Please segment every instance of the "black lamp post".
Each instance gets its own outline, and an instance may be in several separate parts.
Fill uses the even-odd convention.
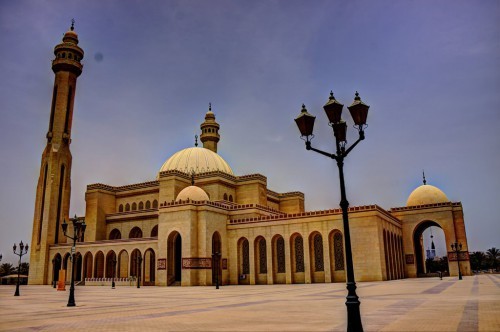
[[[27,254],[29,246],[27,245],[29,244],[24,245],[22,241],[19,244],[19,252],[16,252],[17,247],[15,243],[13,246],[13,253],[19,256],[18,269],[18,276],[17,280],[15,293],[14,296],[18,296],[20,295],[19,291],[20,281],[20,273],[21,263],[21,259],[23,255]]]
[[[75,263],[76,241],[82,241],[85,233],[86,225],[83,217],[77,217],[75,214],[75,218],[69,218],[73,225],[73,236],[69,236],[66,234],[68,225],[64,219],[62,225],[63,232],[65,236],[73,241],[73,245],[71,249],[71,258],[72,264],[70,292],[67,306],[69,307],[76,306],[74,295],[74,279]]]
[[[220,265],[220,261],[221,253],[217,252],[216,252],[212,254],[213,266],[215,276],[216,288],[217,289],[219,289],[219,277]]]
[[[117,261],[114,256],[111,260],[112,266],[113,266],[112,277],[112,289],[115,289],[115,279],[116,267],[116,263]]]
[[[143,260],[141,255],[140,252],[137,256],[136,260],[137,266],[137,288],[140,288],[140,273],[142,260]]]
[[[354,331],[358,332],[363,330],[360,314],[360,301],[355,291],[356,289],[352,256],[350,234],[348,216],[348,208],[349,204],[347,200],[345,186],[343,169],[344,159],[360,141],[365,139],[364,130],[366,127],[366,122],[369,106],[363,103],[357,91],[353,102],[348,108],[358,131],[359,137],[350,147],[346,148],[346,135],[347,127],[346,122],[341,119],[343,104],[339,103],[334,97],[332,91],[328,101],[323,107],[334,133],[336,140],[336,154],[326,152],[316,149],[311,146],[311,139],[314,137],[313,132],[315,117],[307,112],[305,105],[303,103],[301,112],[295,121],[301,133],[301,137],[305,137],[306,150],[311,150],[335,160],[339,170],[341,199],[340,204],[342,211],[346,254],[347,276],[347,286],[348,294],[346,298],[347,314],[347,331]]]
[[[460,266],[460,253],[462,248],[462,244],[460,243],[455,242],[451,244],[451,248],[453,252],[455,252],[457,259],[458,270],[459,280],[462,280],[462,276]]]

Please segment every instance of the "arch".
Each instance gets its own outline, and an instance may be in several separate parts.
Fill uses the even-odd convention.
[[[133,201],[131,209],[132,211],[136,211],[137,209],[137,204],[138,203],[134,202]]]
[[[91,252],[87,252],[84,257],[83,272],[84,278],[92,278],[93,272],[93,256]]]
[[[152,228],[151,233],[151,237],[158,237],[158,225],[156,225]]]
[[[116,257],[116,253],[112,250],[107,253],[106,258],[106,262],[105,277],[108,278],[112,278],[116,276],[116,261],[117,263]]]
[[[128,203],[126,203],[125,208],[126,213],[127,212],[130,211],[130,204]]]
[[[143,258],[140,250],[138,249],[134,249],[131,254],[130,267],[130,276],[133,276],[137,278],[141,278],[141,271],[143,264],[143,260],[140,260]],[[140,284],[142,284],[143,280],[142,281],[141,279]]]
[[[383,233],[384,251],[385,264],[386,276],[386,280],[391,280],[392,278],[391,271],[389,267],[390,261],[389,263],[388,245],[387,232],[384,228]]]
[[[70,255],[71,257],[70,253],[66,253],[64,256],[63,260],[63,264],[62,265],[64,270],[68,271],[68,268],[69,270],[71,264],[70,263]]]
[[[146,201],[145,207],[146,209],[150,209],[151,207],[151,203],[148,199],[148,201]]]
[[[423,232],[428,228],[432,226],[437,227],[442,230],[441,225],[434,221],[427,220],[421,222],[414,228],[413,235],[413,246],[415,258],[414,263],[416,270],[417,277],[425,275],[425,259],[422,236]],[[448,263],[448,267],[447,271],[450,271],[449,262]]]
[[[156,200],[154,200],[152,205],[153,207],[153,209],[157,209],[158,207],[158,201]]]
[[[109,238],[109,240],[114,240],[121,239],[121,233],[118,229],[114,228],[110,233]]]
[[[141,201],[140,200],[138,207],[139,210],[143,210],[144,208],[144,203]]]
[[[254,246],[255,274],[255,278],[256,284],[267,284],[267,268],[268,270],[267,261],[267,246],[265,238],[263,236],[259,236],[255,239]]]
[[[291,270],[292,278],[292,283],[305,283],[305,274],[304,253],[303,240],[302,236],[298,233],[293,233],[290,238],[291,256],[291,262],[292,272]]]
[[[272,249],[273,283],[282,284],[286,283],[286,267],[285,246],[284,237],[278,234],[272,238]]]
[[[243,237],[238,240],[238,268],[239,284],[249,284],[250,267],[249,250],[249,242],[247,238]]]
[[[104,255],[102,251],[98,251],[95,255],[94,270],[94,278],[103,278],[104,276]]]
[[[182,238],[179,232],[173,230],[169,235],[167,239],[167,285],[180,285],[182,282]]]
[[[82,281],[82,269],[83,261],[82,256],[80,252],[77,252],[75,255],[75,262],[74,281],[77,282]]]
[[[123,204],[120,204],[119,206],[119,210],[118,208],[119,212],[123,212],[124,211],[124,207]]]
[[[143,236],[142,229],[137,226],[136,226],[132,228],[129,234],[129,238],[142,238]]]
[[[222,267],[220,258],[222,257],[222,249],[221,238],[220,233],[216,231],[213,233],[212,240],[212,284],[215,285],[216,283],[216,279],[218,276],[219,284],[220,285],[222,285]],[[217,257],[219,260],[217,263],[214,259]],[[217,252],[220,256],[214,256]]]
[[[233,196],[231,195],[229,195],[229,201],[232,202],[233,202]]]
[[[119,254],[118,259],[117,273],[117,277],[122,278],[126,278],[130,275],[128,273],[129,267],[129,256],[127,251],[126,250],[122,250]]]
[[[62,258],[60,254],[58,253],[53,257],[52,262],[53,265],[52,268],[53,279],[52,277],[54,288],[57,283],[59,279],[59,271],[61,270],[62,262]]]
[[[144,254],[143,267],[143,283],[144,285],[153,286],[155,285],[155,281],[156,261],[156,256],[154,251],[152,248],[148,248],[145,252]]]
[[[228,196],[227,193],[224,193],[223,198],[223,200],[227,201],[228,200]]]

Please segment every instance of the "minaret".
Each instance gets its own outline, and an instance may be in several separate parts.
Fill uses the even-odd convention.
[[[217,153],[217,144],[220,139],[219,133],[218,133],[220,126],[215,120],[215,116],[211,109],[211,103],[209,103],[209,110],[205,116],[205,120],[200,126],[202,133],[200,136],[200,140],[203,144],[203,147]]]
[[[64,219],[69,220],[69,213],[71,186],[70,178],[71,172],[72,156],[70,150],[73,109],[77,78],[81,74],[83,65],[79,62],[83,59],[84,52],[78,45],[78,36],[74,30],[74,19],[69,31],[64,34],[62,42],[54,48],[55,58],[52,62],[52,69],[55,76],[47,137],[47,144],[42,154],[40,174],[36,191],[36,195],[31,246],[29,284],[49,284],[48,276],[52,257],[48,257],[50,244],[65,243],[66,239],[63,235],[60,225]]]

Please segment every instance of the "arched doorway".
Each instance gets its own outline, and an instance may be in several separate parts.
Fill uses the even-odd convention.
[[[219,285],[222,285],[222,268],[221,259],[222,253],[221,242],[221,238],[218,232],[217,231],[213,233],[212,240],[212,285],[216,285],[216,279],[218,276]],[[217,252],[218,256],[214,256]],[[218,262],[215,261],[215,259],[218,259]]]
[[[84,271],[83,272],[84,278],[92,278],[92,274],[93,270],[92,268],[93,262],[93,257],[91,252],[87,252],[84,257],[84,262],[83,267]]]
[[[323,242],[322,235],[317,231],[310,234],[309,239],[310,270],[311,280],[312,283],[324,283],[325,281],[324,263],[323,246]]]
[[[292,278],[292,283],[305,283],[305,271],[304,254],[304,250],[303,239],[301,235],[295,232],[290,238],[291,263],[292,271],[291,270]]]
[[[116,274],[118,278],[126,278],[130,275],[128,273],[129,257],[128,253],[126,250],[122,250],[119,254],[117,270]]]
[[[144,255],[143,268],[143,284],[147,286],[154,286],[155,284],[155,270],[156,262],[155,253],[153,249],[150,248],[145,251]]]
[[[53,286],[55,287],[59,279],[59,272],[61,268],[62,258],[60,254],[58,254],[60,253],[56,254],[52,260],[53,266]]]
[[[181,285],[182,277],[182,239],[180,234],[176,230],[169,235],[167,242],[167,260],[168,264],[167,269],[167,285]]]
[[[278,234],[273,237],[272,242],[273,279],[273,283],[278,284],[282,284],[286,283],[286,267],[285,246],[285,242],[282,236]]]
[[[103,278],[104,276],[104,255],[102,251],[98,251],[95,256],[94,271],[94,278]]]
[[[131,254],[130,271],[130,276],[136,277],[137,278],[141,277],[139,263],[142,265],[143,262],[141,262],[142,255],[139,249],[134,249]],[[141,280],[141,285],[143,281],[144,280]]]
[[[424,245],[424,240],[423,235],[426,230],[431,227],[437,231],[443,232],[441,226],[437,223],[433,221],[428,220],[421,223],[415,228],[413,236],[413,243],[414,249],[415,259],[414,263],[416,268],[417,273],[417,277],[426,276],[427,272],[426,263],[426,249]],[[446,264],[442,267],[445,268],[447,273],[449,273],[449,267],[447,263],[447,256],[446,259]],[[440,272],[445,272],[444,270]]]
[[[267,246],[266,239],[262,236],[260,236],[255,239],[254,245],[255,275],[255,284],[267,284],[267,268],[268,270],[267,261]]]
[[[335,229],[330,232],[329,237],[329,246],[330,262],[331,278],[331,282],[346,282],[345,262],[344,251],[343,239],[343,235],[339,229]]]
[[[106,268],[105,275],[106,273],[106,278],[112,278],[116,276],[116,255],[114,251],[109,251],[106,256]]]
[[[75,262],[74,281],[77,282],[82,281],[82,266],[83,261],[81,253],[80,254],[79,252],[75,254]]]
[[[238,276],[239,284],[249,284],[250,276],[250,270],[249,247],[249,241],[245,237],[241,237],[238,242]]]

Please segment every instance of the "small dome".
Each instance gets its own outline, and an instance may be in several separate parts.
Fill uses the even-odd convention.
[[[413,191],[410,195],[407,201],[406,206],[412,206],[448,202],[449,200],[443,191],[438,188],[434,186],[425,184],[420,186]]]
[[[175,201],[184,201],[190,199],[188,200],[197,201],[208,201],[209,197],[205,191],[199,187],[195,186],[191,186],[184,188],[178,195]]]
[[[189,174],[193,172],[196,174],[205,172],[216,171],[220,171],[232,175],[234,175],[233,171],[224,159],[216,153],[208,149],[201,147],[190,147],[177,152],[168,159],[161,167],[160,172],[172,170],[177,170]]]

